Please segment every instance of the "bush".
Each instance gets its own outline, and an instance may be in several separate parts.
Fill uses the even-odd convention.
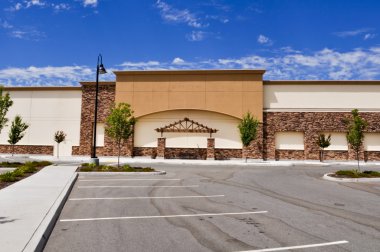
[[[23,173],[33,173],[37,171],[36,164],[37,163],[30,162],[26,162],[23,166],[19,167],[25,172]]]
[[[23,177],[25,172],[24,171],[21,166],[20,168],[18,168],[12,172],[15,177]]]
[[[19,162],[1,162],[0,165],[0,167],[12,167],[10,168],[22,166],[23,164]]]
[[[48,161],[38,161],[40,162],[36,162],[36,166],[39,167],[43,167],[47,166],[52,165],[52,163]]]
[[[341,176],[345,176],[353,178],[357,178],[359,177],[358,170],[339,170],[341,171],[337,171],[336,174],[337,175]]]
[[[14,172],[9,172],[11,171],[4,173],[0,175],[0,180],[3,182],[14,182],[18,180],[14,174],[12,173]]]
[[[340,170],[335,173],[336,175],[345,177],[354,178],[367,178],[376,177],[380,177],[380,172],[374,171],[367,171],[361,172],[358,170]]]

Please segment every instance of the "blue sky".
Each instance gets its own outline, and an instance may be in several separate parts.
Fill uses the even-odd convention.
[[[373,0],[222,0],[32,0],[0,0],[0,83],[9,86],[51,86],[78,85],[78,81],[95,79],[95,69],[98,52],[103,53],[103,62],[107,70],[156,69],[266,69],[265,79],[275,80],[288,79],[306,79],[347,80],[356,79],[371,80],[380,79],[380,1]],[[104,80],[113,80],[115,76],[111,73],[101,77]]]

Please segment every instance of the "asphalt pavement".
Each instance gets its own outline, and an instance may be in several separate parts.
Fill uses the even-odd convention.
[[[331,165],[327,167],[304,165],[281,167],[251,167],[224,165],[219,166],[164,164],[152,164],[156,169],[167,171],[167,175],[153,176],[100,176],[80,175],[68,199],[44,250],[47,251],[140,251],[277,251],[293,249],[300,251],[355,251],[380,252],[380,183],[339,183],[323,180],[323,174],[345,167]]]

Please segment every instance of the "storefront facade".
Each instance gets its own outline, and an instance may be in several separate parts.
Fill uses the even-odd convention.
[[[97,133],[98,144],[97,153],[101,156],[112,156],[118,154],[114,141],[104,133],[105,120],[113,103],[125,102],[130,104],[137,119],[134,135],[123,145],[122,156],[145,156],[157,158],[228,159],[246,157],[256,159],[282,160],[287,159],[311,160],[319,159],[319,149],[315,142],[319,133],[327,133],[332,135],[332,143],[326,152],[327,159],[340,160],[352,160],[354,156],[345,139],[346,126],[344,122],[350,115],[350,111],[355,108],[359,109],[361,116],[369,122],[361,155],[367,161],[380,160],[380,92],[380,81],[263,81],[264,70],[182,70],[178,71],[123,71],[115,72],[116,82],[100,82]],[[62,122],[57,125],[51,122],[45,131],[50,133],[59,130],[70,131],[70,143],[66,144],[66,155],[90,155],[91,151],[95,89],[95,82],[81,82],[81,87],[68,90],[57,88],[51,90],[33,89],[34,96],[29,98],[32,103],[41,104],[41,109],[36,105],[29,109],[29,119],[36,122],[37,118],[52,120],[59,118]],[[242,148],[237,125],[244,114],[249,111],[261,122],[258,138],[247,148]],[[63,97],[55,98],[55,102],[69,102],[73,113],[70,118],[70,112],[65,110],[67,117],[57,117],[45,115],[43,105],[47,102],[37,94],[43,92],[46,97],[57,91]],[[54,142],[48,139],[44,142],[34,141],[30,132],[28,141],[21,142],[19,150],[31,145],[51,146],[49,150],[40,151],[48,155],[55,152]],[[16,110],[23,115],[25,109],[20,105],[26,101],[18,97],[21,90],[7,88],[18,107],[10,115],[16,114]],[[2,132],[0,149],[6,146]],[[58,110],[59,105],[50,105],[50,110]]]

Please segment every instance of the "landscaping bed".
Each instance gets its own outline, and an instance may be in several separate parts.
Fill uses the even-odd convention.
[[[363,171],[363,172],[353,169],[355,170],[340,170],[332,174],[329,174],[329,176],[337,178],[380,178],[380,172],[374,171]]]
[[[155,169],[154,169],[150,167],[132,167],[127,164],[119,167],[115,166],[105,165],[101,165],[97,166],[94,164],[83,163],[78,169],[78,172],[155,172]]]
[[[35,161],[31,162],[22,163],[16,162],[4,162],[0,163],[0,167],[12,168],[16,168],[15,170],[6,172],[2,174],[0,174],[0,189],[4,188],[14,183],[34,174],[35,173],[39,171],[46,166],[50,165],[53,163],[46,161]]]

